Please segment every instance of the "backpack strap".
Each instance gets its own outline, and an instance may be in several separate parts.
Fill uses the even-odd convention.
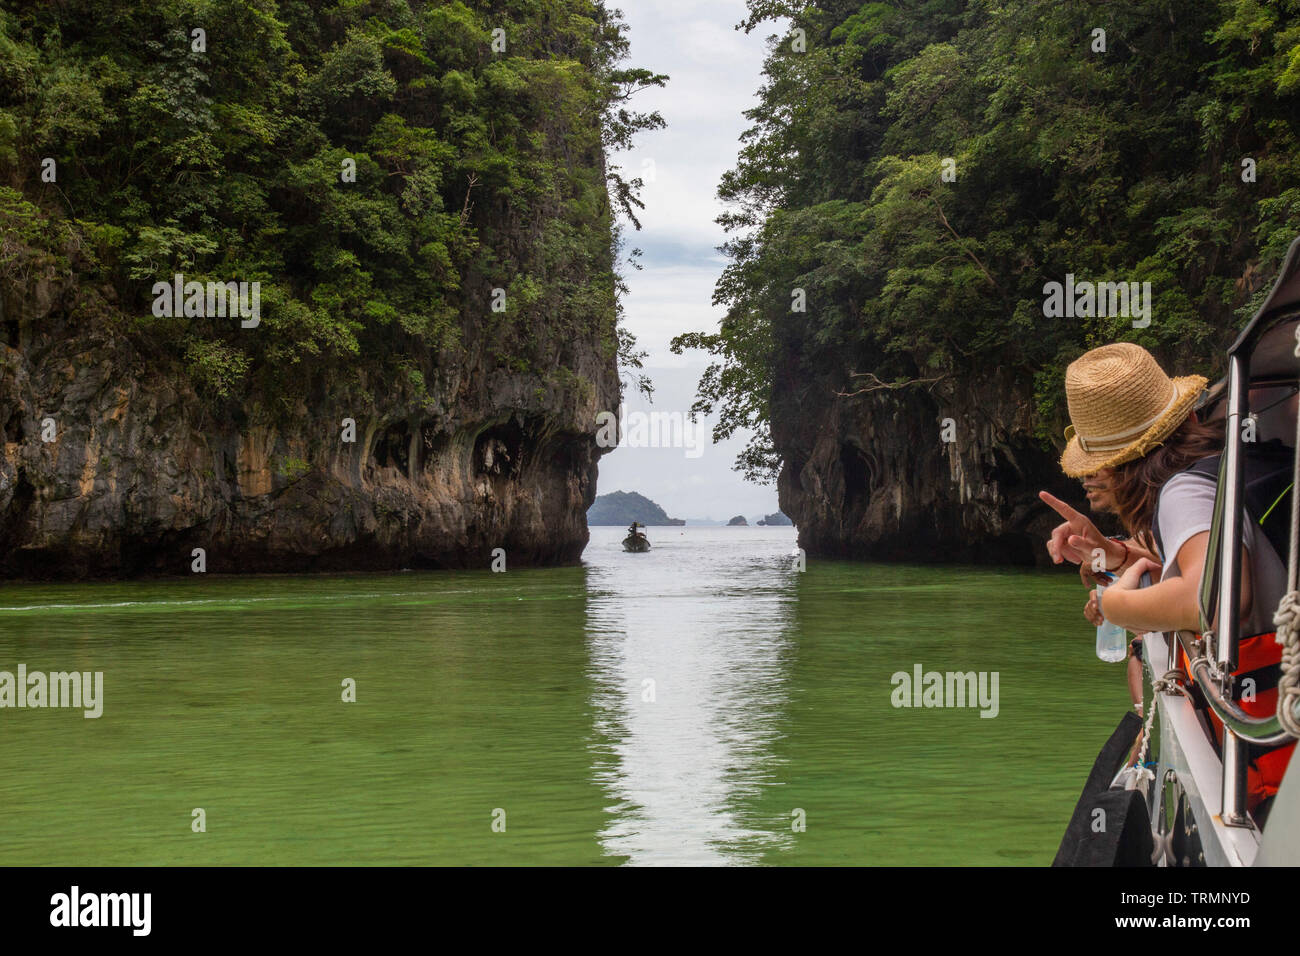
[[[1253,444],[1243,450],[1243,507],[1260,534],[1285,565],[1289,549],[1290,519],[1288,496],[1293,490],[1292,481],[1294,463],[1292,450],[1275,439],[1265,443]],[[1221,455],[1215,454],[1198,460],[1176,475],[1193,474],[1217,484]],[[1162,559],[1167,559],[1159,530],[1159,500],[1152,516],[1152,533]]]

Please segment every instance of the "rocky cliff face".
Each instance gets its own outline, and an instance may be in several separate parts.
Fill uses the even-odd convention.
[[[1024,389],[997,369],[978,380],[944,380],[930,392],[923,386],[879,390],[841,398],[827,381],[807,383],[778,394],[773,406],[773,440],[785,460],[777,482],[781,509],[798,524],[800,544],[811,556],[919,562],[943,561],[1009,564],[1048,563],[1043,540],[1059,519],[1036,498],[1044,488],[1086,510],[1078,483],[1063,478],[1055,456],[1030,437],[1029,399]]]
[[[200,548],[207,573],[490,566],[499,547],[508,566],[576,562],[588,538],[584,515],[595,494],[598,412],[618,408],[618,324],[617,217],[636,208],[638,189],[604,158],[664,121],[627,105],[634,90],[666,81],[649,70],[625,69],[626,25],[598,0],[561,0],[505,18],[484,6],[421,0],[392,4],[262,3],[255,17],[226,17],[217,31],[177,6],[124,1],[113,5],[114,30],[102,29],[102,3],[72,0],[0,14],[0,577],[68,577],[191,572]],[[224,289],[241,291],[239,322],[227,310]]]
[[[483,344],[466,337],[463,349],[425,372],[433,410],[416,415],[387,407],[299,406],[276,424],[252,411],[218,418],[183,376],[168,375],[125,334],[109,289],[90,288],[48,266],[0,296],[0,420],[4,444],[0,467],[0,574],[10,577],[78,577],[191,572],[193,548],[204,548],[208,573],[489,566],[492,548],[505,548],[507,566],[576,562],[588,539],[585,512],[594,499],[598,455],[594,425],[598,410],[618,407],[616,361],[592,339],[556,346],[554,359],[577,377],[521,374],[495,366]],[[344,441],[346,418],[355,420],[355,441]]]

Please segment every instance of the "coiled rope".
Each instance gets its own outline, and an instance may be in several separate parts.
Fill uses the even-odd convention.
[[[1278,687],[1278,703],[1277,716],[1282,727],[1293,736],[1300,738],[1300,721],[1297,717],[1296,706],[1300,701],[1300,591],[1291,590],[1283,597],[1273,618],[1276,630],[1276,641],[1282,645],[1281,676]]]

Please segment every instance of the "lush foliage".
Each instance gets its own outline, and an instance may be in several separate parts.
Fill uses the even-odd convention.
[[[747,30],[780,16],[807,33],[806,51],[799,53],[790,35],[775,38],[737,166],[719,189],[733,210],[721,220],[734,234],[714,300],[728,309],[719,333],[679,336],[674,347],[705,347],[720,357],[702,379],[698,409],[721,408],[720,438],[743,426],[759,433],[739,463],[753,478],[769,478],[780,459],[769,438],[773,394],[812,381],[847,392],[967,378],[992,365],[1012,371],[1036,398],[1039,436],[1059,435],[1062,422],[1061,376],[1065,365],[1086,348],[1117,339],[1138,340],[1181,371],[1212,371],[1215,357],[1258,300],[1300,225],[1300,23],[1295,0],[1181,0],[1130,4],[1084,0],[922,0],[915,2],[827,2],[812,6],[775,0],[751,0]],[[1096,281],[1151,282],[1151,326],[1136,330],[1128,318],[1046,318],[1043,285],[1071,274]],[[806,290],[807,312],[792,311],[792,289]],[[1243,181],[1245,159],[1253,160],[1255,182]],[[1096,28],[1105,30],[1105,51],[1094,50]],[[943,180],[945,159],[956,178]]]
[[[414,409],[430,401],[433,375],[476,345],[512,370],[546,376],[566,372],[571,349],[591,341],[635,357],[617,327],[615,214],[635,211],[637,185],[605,166],[604,153],[663,120],[631,110],[627,98],[638,88],[667,78],[618,66],[628,48],[619,16],[592,0],[505,0],[483,3],[394,0],[62,0],[58,3],[0,3],[0,211],[7,242],[0,250],[0,281],[16,281],[18,231],[60,257],[74,254],[86,280],[109,287],[135,320],[132,332],[156,361],[176,360],[215,400],[271,405],[288,413],[324,389],[368,399],[380,391]],[[157,318],[150,313],[152,284],[179,272],[198,281],[260,280],[263,316],[255,332],[230,321]],[[42,160],[56,161],[57,181],[42,181]],[[506,289],[504,312],[492,310],[492,288]],[[493,49],[496,28],[504,30],[505,50]]]

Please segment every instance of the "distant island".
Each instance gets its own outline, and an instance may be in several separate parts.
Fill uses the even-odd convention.
[[[630,526],[634,521],[649,526],[685,526],[685,520],[670,518],[659,505],[635,492],[617,491],[598,496],[586,514],[588,526],[605,526],[609,525]]]
[[[755,523],[759,526],[789,526],[793,524],[792,520],[784,514],[779,512],[767,515]]]
[[[737,515],[730,519],[727,524],[728,527],[735,526],[748,526],[748,522],[743,515]]]

